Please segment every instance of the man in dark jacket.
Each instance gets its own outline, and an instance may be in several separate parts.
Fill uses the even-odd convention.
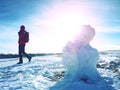
[[[31,56],[28,55],[25,51],[25,46],[28,41],[28,39],[26,42],[26,34],[27,32],[29,36],[29,33],[25,30],[25,26],[23,25],[21,26],[20,27],[20,31],[18,32],[19,38],[18,42],[19,46],[19,62],[16,64],[22,64],[23,62],[23,57],[22,59],[23,55],[24,54],[28,59],[30,63],[31,60]],[[27,38],[28,38],[28,37],[27,36]]]

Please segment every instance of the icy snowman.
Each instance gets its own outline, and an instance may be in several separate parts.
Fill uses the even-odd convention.
[[[66,72],[64,78],[64,80],[72,82],[76,81],[80,82],[79,81],[87,83],[94,83],[100,80],[101,78],[101,77],[98,72],[96,66],[99,56],[99,54],[97,50],[93,48],[89,45],[90,42],[93,38],[95,34],[95,29],[93,28],[89,25],[85,25],[83,26],[82,26],[79,33],[75,36],[73,41],[68,42],[66,45],[63,49],[63,55],[62,57],[63,63],[66,68]]]
[[[48,90],[115,90],[112,86],[111,88],[112,80],[108,78],[104,78],[100,76],[99,72],[97,70],[96,65],[99,58],[99,54],[97,50],[98,49],[92,48],[89,44],[90,42],[93,38],[95,34],[95,29],[93,28],[89,25],[85,25],[81,27],[80,31],[81,32],[76,35],[75,36],[73,41],[68,42],[64,48],[63,47],[63,51],[62,60],[64,65],[66,69],[64,77],[57,82],[54,86],[50,87],[50,89]]]

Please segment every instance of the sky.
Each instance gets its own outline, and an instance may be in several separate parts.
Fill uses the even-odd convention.
[[[18,53],[18,31],[20,30],[20,26],[25,24],[26,29],[29,33],[30,35],[30,39],[29,43],[26,44],[26,52],[31,53],[57,53],[62,52],[62,49],[65,45],[67,41],[71,40],[71,39],[75,34],[79,32],[80,26],[85,25],[90,25],[94,28],[96,32],[95,36],[91,42],[90,41],[91,46],[99,50],[109,50],[120,49],[120,10],[119,6],[120,2],[119,0],[0,0],[0,53]]]

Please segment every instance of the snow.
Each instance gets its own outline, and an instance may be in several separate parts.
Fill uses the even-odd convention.
[[[18,58],[6,59],[0,59],[0,90],[51,90],[51,88],[56,86],[57,84],[63,80],[63,77],[58,79],[56,79],[56,75],[58,76],[62,76],[61,73],[62,72],[67,70],[63,65],[62,57],[57,55],[50,55],[52,56],[47,56],[33,57],[31,62],[29,64],[26,58],[24,58],[24,63],[21,65],[17,65],[15,64],[19,61]],[[98,63],[101,65],[97,69],[104,80],[109,81],[109,85],[108,82],[107,85],[113,86],[115,90],[120,90],[120,81],[119,83],[120,73],[119,69],[120,67],[120,58],[119,60],[120,51],[105,51],[103,52],[99,52],[99,57]],[[82,81],[78,82],[76,82],[70,83],[72,82],[61,83],[67,85],[66,89],[68,87],[74,90],[77,90],[77,88],[82,89],[88,90],[88,88],[92,90],[100,90],[97,88],[102,88],[105,84],[100,86],[99,83],[101,83],[103,84],[102,81],[97,84],[89,84],[85,83]],[[110,87],[105,87],[107,88],[106,90]],[[58,87],[57,90],[60,90]],[[68,78],[72,79],[69,77],[68,77]],[[71,87],[69,86],[70,84],[71,86]],[[63,87],[62,85],[61,87]],[[116,68],[113,68],[114,67]]]

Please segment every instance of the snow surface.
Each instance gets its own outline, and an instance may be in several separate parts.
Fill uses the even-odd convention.
[[[62,57],[57,55],[53,55],[49,56],[45,56],[37,57],[33,57],[31,62],[30,63],[26,63],[29,61],[25,58],[24,59],[24,63],[21,65],[17,65],[15,64],[19,61],[18,58],[6,59],[0,59],[0,90],[49,90],[61,81],[64,78],[60,78],[56,77],[59,79],[54,78],[57,76],[55,75],[60,76],[61,76],[61,72],[66,71],[66,69],[63,65],[62,61]],[[97,69],[104,80],[108,80],[111,79],[111,84],[108,85],[115,87],[113,88],[116,90],[120,90],[120,68],[120,51],[103,51],[105,52],[100,52],[100,57],[98,61],[99,64]],[[71,86],[73,90],[77,90],[76,87],[77,89],[79,84],[80,88],[87,88],[86,90],[88,90],[88,87],[91,88],[93,89],[91,90],[99,90],[93,87],[96,87],[96,84],[87,84],[83,82],[73,82],[72,86]],[[65,84],[68,86],[70,85],[67,85],[72,83],[70,82],[71,83],[66,82]],[[60,90],[58,87],[57,90]],[[99,84],[98,86],[100,87]],[[82,90],[84,89],[79,89]],[[112,82],[113,80],[113,84]],[[101,87],[102,89],[102,86]]]

